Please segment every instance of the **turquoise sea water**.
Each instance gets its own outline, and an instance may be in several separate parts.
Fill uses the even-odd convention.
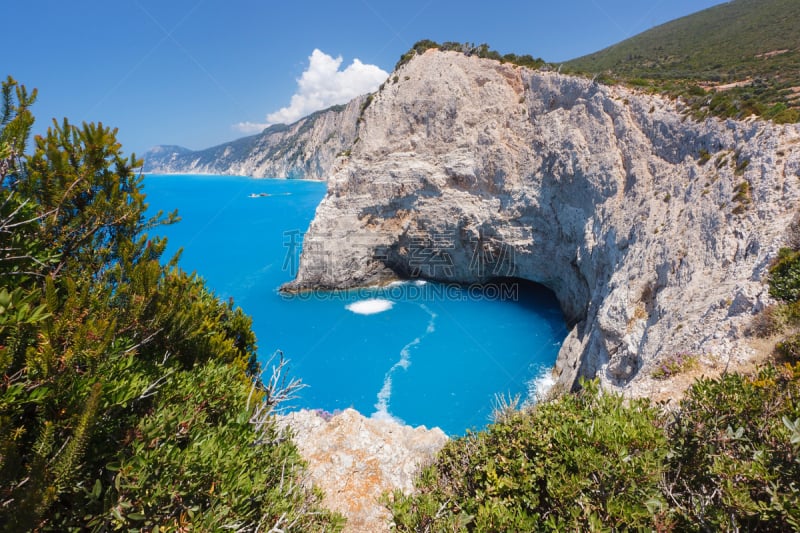
[[[156,231],[170,239],[169,254],[183,247],[182,268],[198,272],[221,298],[232,297],[252,318],[259,345],[259,359],[264,362],[278,349],[290,359],[291,373],[308,385],[292,405],[329,411],[351,407],[368,416],[391,416],[412,425],[440,426],[447,434],[463,434],[467,428],[480,428],[488,422],[496,394],[519,395],[525,400],[537,384],[543,384],[567,330],[553,295],[535,286],[508,286],[501,291],[495,286],[483,290],[421,282],[403,282],[382,289],[286,297],[278,293],[278,286],[294,278],[300,241],[325,193],[325,184],[305,181],[261,180],[239,177],[147,175],[144,188],[152,211],[178,209],[182,222]]]

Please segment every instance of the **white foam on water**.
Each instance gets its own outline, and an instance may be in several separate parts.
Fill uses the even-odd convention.
[[[410,348],[411,348],[417,345],[421,342],[421,338],[417,338],[410,343],[405,346],[401,351],[401,359],[394,365],[390,371],[391,372],[398,368],[406,369],[410,366],[411,362],[410,357]]]
[[[382,415],[388,415],[388,404],[391,394],[391,387],[392,383],[391,376],[387,375],[384,380],[383,386],[377,395],[377,403],[375,404],[376,412],[371,416],[376,417]]]
[[[385,411],[377,411],[371,415],[370,414],[370,418],[377,420],[387,421],[402,425],[406,425],[405,422],[401,419],[392,415]]]
[[[361,300],[350,304],[345,307],[348,310],[354,313],[364,315],[369,315],[376,314],[390,310],[393,306],[395,302],[383,299],[373,298],[371,299]]]
[[[395,371],[399,369],[407,370],[411,364],[411,349],[422,342],[424,338],[435,331],[435,321],[437,317],[436,313],[432,312],[426,305],[420,303],[420,307],[429,315],[429,320],[425,332],[422,336],[414,338],[411,342],[407,343],[400,351],[400,358],[386,373],[383,384],[377,395],[377,402],[374,406],[376,410],[371,416],[373,418],[390,420],[403,422],[392,415],[389,410],[389,405],[392,392],[392,376]]]
[[[527,383],[528,393],[524,405],[529,406],[543,400],[556,383],[551,367],[543,367],[538,374]]]
[[[430,317],[428,325],[426,329],[426,335],[429,334],[434,333],[436,329],[435,326],[435,320],[437,317],[436,313],[432,312],[428,307],[423,304],[420,304],[420,307],[429,314]]]

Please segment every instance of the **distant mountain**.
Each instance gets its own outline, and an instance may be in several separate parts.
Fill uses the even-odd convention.
[[[157,154],[164,154],[183,155],[193,152],[190,149],[183,147],[175,145],[162,145],[154,147],[149,153],[154,155]]]
[[[312,114],[290,125],[272,125],[259,134],[242,138],[207,149],[196,151],[177,146],[158,146],[145,153],[144,171],[154,173],[205,173],[282,178],[326,179],[337,158],[346,154],[357,140],[358,123],[362,108],[369,97],[361,96],[344,105],[336,106]]]
[[[701,116],[706,113],[725,116],[742,117],[752,113],[781,122],[800,122],[800,0],[734,0],[664,24],[600,51],[565,63],[565,71],[602,75],[677,96],[685,96]],[[706,93],[711,91],[716,98],[709,102]]]

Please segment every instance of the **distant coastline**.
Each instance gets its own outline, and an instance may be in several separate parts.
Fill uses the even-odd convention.
[[[249,175],[233,174],[224,174],[205,172],[141,172],[141,176],[152,177],[203,177],[240,178],[258,180],[273,180],[299,182],[326,183],[321,180],[303,178],[275,177],[257,177]]]

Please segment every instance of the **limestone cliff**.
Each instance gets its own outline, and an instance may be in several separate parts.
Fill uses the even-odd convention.
[[[800,128],[749,120],[696,122],[682,113],[682,103],[552,72],[535,71],[452,52],[429,51],[401,67],[368,106],[351,157],[336,165],[325,197],[306,236],[299,274],[286,290],[326,289],[375,284],[406,275],[461,282],[487,281],[495,276],[515,276],[544,284],[557,295],[571,329],[555,367],[561,386],[573,388],[578,377],[599,375],[605,384],[646,394],[652,384],[649,372],[658,360],[678,352],[694,352],[706,360],[745,360],[751,355],[742,328],[768,298],[762,279],[798,206],[800,194]]]
[[[240,139],[201,151],[194,151],[174,146],[158,146],[146,153],[144,171],[155,173],[202,173],[278,178],[295,178],[325,180],[338,157],[350,149],[357,137],[358,121],[366,95],[353,100],[346,105],[333,107],[310,115],[288,126],[282,124],[271,126],[260,134]]]

